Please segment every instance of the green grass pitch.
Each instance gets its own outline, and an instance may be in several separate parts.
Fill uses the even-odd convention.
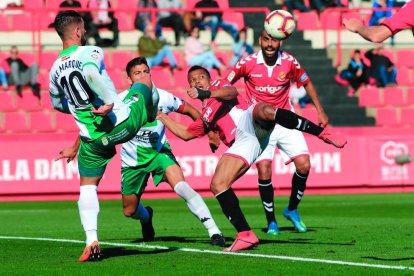
[[[144,199],[143,204],[153,206],[156,237],[154,242],[142,243],[140,222],[123,217],[121,201],[100,201],[99,235],[105,259],[97,263],[78,263],[77,259],[84,248],[84,236],[75,201],[47,202],[24,202],[0,203],[0,275],[195,275],[392,275],[414,275],[414,193],[399,194],[343,195],[305,196],[298,212],[309,229],[308,233],[296,233],[290,223],[281,214],[287,203],[288,197],[276,197],[276,212],[281,234],[275,237],[264,234],[265,218],[259,197],[240,197],[240,203],[248,221],[260,240],[260,245],[255,249],[233,254],[221,254],[222,248],[210,246],[208,235],[200,223],[188,210],[186,204],[180,199]],[[215,198],[207,198],[206,202],[230,246],[236,232],[222,213]]]

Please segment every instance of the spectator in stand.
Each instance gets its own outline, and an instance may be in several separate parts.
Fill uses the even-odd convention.
[[[292,103],[295,104],[299,104],[302,109],[306,107],[306,104],[311,103],[312,103],[310,96],[307,93],[304,87],[303,86],[299,87],[297,85],[295,81],[293,80],[291,80],[289,93],[289,97]]]
[[[135,20],[134,22],[135,28],[143,32],[144,32],[147,25],[149,24],[153,24],[152,21],[153,21],[151,12],[144,11],[138,11],[136,14]],[[138,8],[157,8],[158,6],[155,0],[138,0]],[[156,27],[156,36],[160,39],[162,35],[161,30],[161,25],[157,24]],[[155,17],[154,20],[156,19]]]
[[[392,10],[374,10],[372,13],[368,26],[378,26],[384,19],[392,16]],[[392,8],[394,5],[394,0],[374,0],[373,2],[373,6],[371,6],[375,9],[384,8]]]
[[[217,33],[217,28],[221,28],[230,33],[234,40],[236,41],[238,32],[237,31],[237,26],[231,23],[223,21],[222,16],[222,12],[208,12],[196,11],[196,18],[193,23],[203,31],[206,27],[211,27],[211,36],[212,46],[215,46],[215,40]],[[213,0],[200,0],[195,6],[195,8],[219,8],[217,1]]]
[[[211,50],[205,50],[204,47],[199,39],[199,33],[200,29],[197,27],[193,27],[189,36],[186,38],[184,47],[185,55],[185,59],[188,66],[193,66],[197,65],[205,67],[209,69],[209,70],[213,68],[217,70],[220,76],[221,75],[221,71],[226,69],[225,65],[222,64]]]
[[[162,64],[164,58],[167,58],[171,68],[171,72],[172,71],[179,68],[170,48],[164,40],[157,38],[152,24],[147,24],[143,36],[141,36],[138,42],[138,49],[140,56],[146,57],[148,64],[150,68],[158,65]]]
[[[12,46],[10,50],[10,57],[6,58],[5,61],[6,72],[10,72],[9,75],[9,85],[16,85],[16,90],[19,97],[23,96],[22,95],[22,86],[26,85],[30,85],[33,93],[36,97],[40,98],[40,85],[37,81],[38,70],[38,66],[35,62],[30,66],[24,63],[24,62],[19,56],[19,52],[17,46]]]
[[[381,43],[388,38],[405,29],[414,29],[414,19],[413,15],[414,11],[414,1],[409,1],[396,13],[391,17],[386,19],[381,22],[380,26],[366,26],[359,20],[354,18],[348,19],[344,19],[343,23],[348,30],[352,32],[357,33],[366,40],[377,43]]]
[[[8,89],[8,82],[6,73],[4,69],[5,68],[0,67],[0,83],[5,91],[6,90]]]
[[[370,73],[371,77],[375,78],[378,87],[396,86],[396,77],[397,71],[392,61],[388,57],[383,54],[384,49],[383,45],[379,45],[377,48],[370,50],[365,53],[365,57],[371,62],[371,66]]]
[[[369,67],[364,63],[362,59],[360,50],[358,49],[354,51],[354,52],[348,65],[347,69],[341,71],[340,76],[343,79],[347,81],[352,88],[348,92],[348,96],[352,97],[362,84],[367,84],[369,80]]]
[[[89,0],[87,4],[87,8],[91,9],[91,23],[89,27],[91,32],[90,36],[94,37],[97,46],[102,47],[106,47],[110,46],[117,47],[119,44],[119,35],[118,20],[114,16],[114,12],[107,10],[111,8],[111,4],[109,0]],[[108,40],[100,38],[99,29],[108,28],[113,34],[113,38]]]
[[[233,57],[230,63],[232,67],[237,61],[246,56],[254,53],[254,49],[252,45],[247,42],[247,30],[248,29],[244,28],[239,31],[236,42],[233,47]]]
[[[308,12],[312,10],[313,9],[317,10],[318,12],[322,12],[325,8],[326,7],[322,4],[321,0],[311,0],[310,3],[311,7],[306,6],[303,0],[282,0],[283,4],[288,10],[288,11],[292,13],[294,9],[295,10],[299,10],[301,12]]]
[[[180,14],[176,12],[164,11],[160,11],[158,14],[158,24],[164,27],[170,27],[174,30],[175,38],[175,46],[178,46],[180,43],[180,36],[186,32],[184,24],[183,19]],[[158,0],[158,8],[182,8],[182,4],[181,0]]]

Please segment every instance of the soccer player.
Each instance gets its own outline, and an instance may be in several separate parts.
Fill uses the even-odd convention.
[[[234,83],[242,77],[245,82],[247,99],[249,103],[265,102],[277,108],[293,110],[289,97],[290,81],[294,80],[298,87],[304,87],[313,102],[318,113],[319,126],[326,127],[328,123],[328,118],[318,98],[317,92],[308,75],[294,57],[281,49],[282,41],[272,38],[267,32],[263,30],[259,39],[261,50],[240,60],[226,78],[230,83]],[[307,228],[300,218],[297,209],[306,189],[306,183],[311,167],[308,148],[303,134],[296,130],[286,128],[278,124],[274,129],[268,146],[256,161],[259,190],[267,222],[267,234],[272,235],[278,235],[279,231],[274,212],[274,191],[272,183],[272,163],[276,146],[278,147],[286,164],[294,162],[296,169],[292,179],[292,188],[289,203],[283,213],[286,219],[290,220],[298,232],[306,232]]]
[[[412,28],[413,34],[414,36],[414,1],[410,0],[396,13],[392,16],[382,21],[379,26],[365,26],[363,22],[355,18],[345,19],[343,21],[344,26],[350,31],[358,34],[365,39],[372,42],[376,43],[380,43],[392,36],[396,34],[402,30]]]
[[[300,130],[316,136],[328,143],[342,148],[346,142],[344,138],[333,133],[288,110],[273,107],[263,102],[256,104],[250,105],[238,94],[236,89],[225,80],[218,80],[211,82],[209,73],[204,67],[194,66],[189,69],[188,80],[191,88],[187,92],[190,97],[199,99],[203,101],[201,117],[194,122],[188,127],[175,122],[165,114],[159,112],[158,119],[179,138],[187,141],[206,134],[210,130],[216,131],[224,144],[230,147],[223,155],[219,161],[212,179],[210,188],[218,201],[224,213],[237,231],[236,239],[231,246],[224,251],[236,251],[252,247],[260,242],[249,226],[239,205],[238,199],[231,187],[233,183],[245,173],[268,144],[270,135],[276,123],[282,124],[287,128]]]
[[[116,153],[115,145],[125,142],[131,139],[145,123],[153,121],[157,113],[158,95],[155,86],[153,90],[150,76],[143,76],[138,83],[132,86],[127,98],[131,103],[127,105],[123,103],[117,95],[116,90],[105,69],[102,49],[94,46],[84,46],[86,42],[84,22],[81,15],[77,12],[72,10],[58,12],[54,22],[54,26],[62,41],[63,50],[53,65],[50,72],[50,85],[49,89],[53,107],[59,111],[72,114],[80,130],[78,161],[80,177],[80,193],[78,205],[81,220],[86,236],[86,247],[78,261],[101,260],[101,250],[98,242],[97,227],[99,208],[97,193],[97,187],[104,173],[107,164]]]
[[[178,195],[185,200],[189,209],[202,223],[208,231],[212,245],[224,246],[225,240],[217,226],[207,206],[200,195],[185,181],[183,173],[172,152],[165,133],[165,127],[160,121],[156,121],[145,124],[130,141],[123,143],[121,151],[122,173],[122,184],[121,188],[124,216],[139,220],[142,225],[143,241],[153,241],[155,232],[152,223],[153,211],[151,207],[143,207],[140,201],[151,173],[155,186],[163,181],[167,182]],[[157,88],[159,95],[158,109],[165,113],[174,112],[187,115],[196,121],[200,116],[200,112],[191,105],[176,97],[164,90]],[[144,75],[151,73],[145,57],[138,57],[131,60],[125,68],[131,85],[137,82]],[[74,159],[78,150],[76,142],[75,145],[61,150],[56,160],[67,158],[69,162]],[[211,131],[209,136],[214,148],[219,142],[214,141],[218,137]],[[129,93],[130,88],[118,94],[123,100]]]

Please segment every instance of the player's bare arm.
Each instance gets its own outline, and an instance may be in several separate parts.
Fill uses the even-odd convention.
[[[392,33],[390,29],[383,25],[377,26],[365,26],[362,21],[359,20],[354,18],[350,18],[352,19],[344,19],[343,22],[344,25],[349,31],[360,34],[363,38],[369,41],[376,43],[381,43],[392,35]]]
[[[183,107],[182,111],[178,112],[179,113],[186,115],[190,117],[194,120],[197,120],[201,115],[200,111],[191,105],[190,103],[186,102],[184,104],[184,109]]]
[[[70,162],[76,157],[80,144],[80,136],[78,136],[74,144],[74,145],[67,147],[63,148],[59,153],[58,156],[53,160],[57,161],[61,159],[66,159],[68,164]]]
[[[207,135],[209,139],[209,144],[210,148],[213,153],[218,149],[221,143],[221,141],[218,135],[213,131],[209,131]]]
[[[156,119],[160,120],[171,132],[179,138],[185,141],[187,141],[195,138],[197,137],[187,131],[187,126],[178,123],[173,120],[167,115],[161,112],[159,112],[157,117]]]
[[[206,86],[205,88],[204,86],[200,87],[196,86],[198,87],[192,87],[187,90],[187,94],[193,99],[202,99],[200,100],[207,98],[216,98],[224,100],[231,100],[236,98],[238,94],[238,92],[236,88],[232,86],[228,86],[220,88],[213,90],[208,90]]]
[[[304,87],[307,93],[310,97],[318,113],[318,121],[320,126],[325,127],[328,125],[329,121],[327,116],[320,102],[316,89],[311,81],[309,81]]]

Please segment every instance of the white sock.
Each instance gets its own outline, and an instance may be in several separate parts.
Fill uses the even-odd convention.
[[[212,217],[210,212],[207,206],[200,195],[190,187],[188,183],[184,181],[180,181],[174,188],[174,191],[181,197],[186,201],[187,205],[190,210],[203,224],[208,231],[210,237],[215,234],[221,234],[221,233]]]
[[[78,207],[80,215],[81,222],[83,226],[86,236],[86,246],[91,245],[94,241],[98,241],[97,232],[98,215],[100,210],[99,207],[99,203],[97,193],[97,185],[84,185],[80,187],[80,194],[78,203]]]
[[[148,222],[149,218],[149,213],[145,207],[140,203],[139,203],[135,212],[131,217],[134,219],[139,220],[146,222]]]

